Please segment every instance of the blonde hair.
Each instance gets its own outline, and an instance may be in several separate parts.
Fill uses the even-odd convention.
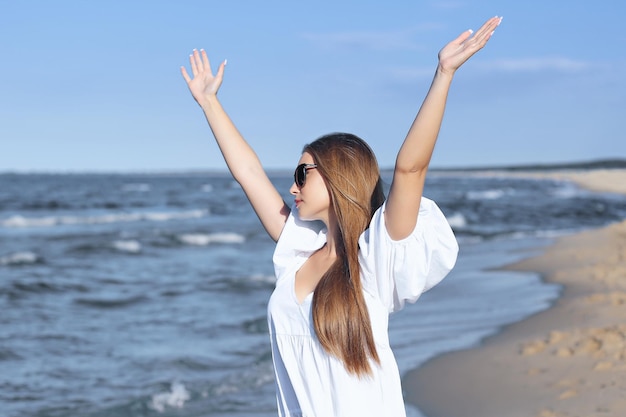
[[[354,135],[343,133],[334,133],[322,137],[305,146],[303,151],[311,154],[330,194],[331,208],[336,216],[338,225],[336,240],[337,259],[317,284],[313,298],[312,310],[314,329],[321,344],[326,351],[341,360],[348,371],[359,376],[371,374],[370,358],[376,363],[380,362],[375,345],[368,310],[363,296],[358,258],[359,249],[358,239],[368,226],[375,211],[382,205],[384,198],[378,165],[371,148],[361,139]]]

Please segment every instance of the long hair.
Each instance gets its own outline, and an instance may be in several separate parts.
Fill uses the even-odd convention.
[[[380,362],[375,345],[368,310],[363,296],[358,258],[358,239],[368,226],[374,213],[383,203],[384,197],[378,164],[370,147],[361,139],[354,135],[342,133],[334,133],[322,137],[305,146],[303,151],[311,154],[326,185],[330,195],[331,208],[336,216],[338,227],[336,238],[337,259],[317,284],[313,297],[312,312],[314,329],[321,344],[326,351],[341,360],[348,371],[358,376],[371,374],[370,358],[376,363]]]

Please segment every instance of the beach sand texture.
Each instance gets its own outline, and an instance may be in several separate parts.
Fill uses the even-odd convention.
[[[429,417],[626,417],[626,221],[603,228],[561,238],[542,255],[510,265],[506,269],[540,272],[546,281],[563,284],[563,294],[552,308],[506,328],[503,332],[486,340],[479,348],[445,354],[406,376],[404,384],[408,401],[415,404]],[[626,194],[626,170],[604,171],[533,173],[533,177],[573,181],[588,189]]]

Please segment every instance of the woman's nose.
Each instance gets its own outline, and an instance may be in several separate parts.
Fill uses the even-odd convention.
[[[289,194],[296,195],[299,191],[299,189],[295,183],[295,181],[290,188],[289,192],[291,193]]]

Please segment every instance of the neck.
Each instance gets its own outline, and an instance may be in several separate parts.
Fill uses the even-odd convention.
[[[322,248],[320,250],[325,252],[328,256],[336,257],[337,253],[337,238],[339,231],[339,229],[336,218],[332,215],[329,220],[326,224],[328,232],[327,233],[327,240],[326,245]]]

